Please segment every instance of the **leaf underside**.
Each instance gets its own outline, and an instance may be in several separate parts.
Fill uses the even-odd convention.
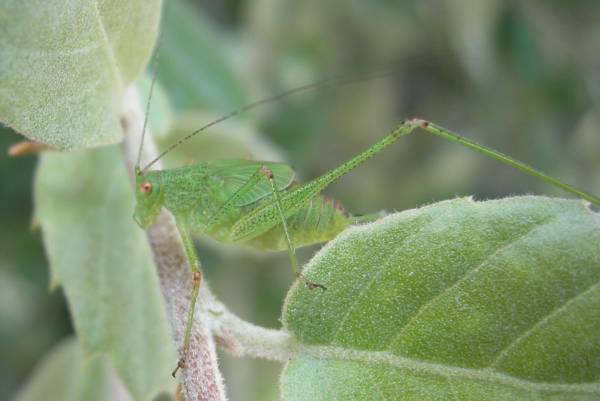
[[[124,91],[142,71],[152,51],[159,23],[161,0],[103,1],[68,2],[53,0],[35,0],[31,1],[5,0],[0,5],[0,121],[31,139],[57,149],[72,150],[114,143],[122,139],[119,114]]]
[[[76,330],[84,355],[105,354],[110,357],[121,379],[135,400],[148,400],[159,391],[172,389],[170,370],[176,357],[171,342],[162,297],[145,233],[133,221],[132,214],[134,199],[117,146],[95,150],[66,153],[45,153],[41,158],[35,181],[35,219],[41,227],[50,265],[52,286],[61,285],[64,290]]]
[[[326,292],[312,292],[298,285],[289,292],[284,311],[284,325],[297,339],[301,352],[286,367],[281,379],[284,397],[288,400],[586,400],[600,400],[600,216],[590,211],[582,202],[538,197],[518,197],[478,203],[470,199],[456,199],[393,215],[374,223],[349,229],[322,249],[305,269],[308,279],[328,286]]]

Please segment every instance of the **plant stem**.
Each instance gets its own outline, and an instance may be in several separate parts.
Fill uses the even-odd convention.
[[[292,355],[296,352],[296,344],[290,334],[282,330],[269,329],[254,325],[241,319],[225,309],[218,311],[209,311],[214,315],[213,320],[213,332],[217,340],[218,345],[235,356],[249,356],[281,362],[287,362]]]

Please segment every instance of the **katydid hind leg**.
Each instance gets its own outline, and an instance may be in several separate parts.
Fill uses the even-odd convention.
[[[288,216],[299,209],[307,202],[336,180],[348,173],[386,148],[402,136],[407,135],[417,127],[416,123],[412,120],[407,120],[386,136],[353,158],[343,163],[339,166],[291,191],[287,191],[277,202],[277,198],[269,204],[249,213],[238,221],[233,228],[233,236],[236,241],[251,237],[258,230],[266,230],[281,220],[279,213],[280,208],[284,216]]]
[[[428,121],[415,119],[419,127],[427,132],[470,149],[474,150],[486,156],[496,160],[515,169],[523,172],[541,181],[559,188],[565,191],[590,202],[596,206],[600,206],[600,198],[570,185],[541,171],[500,152],[475,142],[454,132]]]
[[[447,129],[423,119],[414,118],[405,121],[385,137],[355,157],[299,188],[288,197],[302,198],[308,196],[313,196],[342,176],[346,174],[386,148],[401,137],[410,134],[419,128],[424,132],[440,137],[482,154],[549,184],[590,202],[595,205],[600,207],[600,198],[572,186],[543,172],[513,158],[491,148],[487,147]],[[285,209],[287,202],[285,197],[282,201]]]
[[[273,226],[279,218],[278,213],[278,207],[282,210],[284,215],[289,215],[300,208],[309,200],[338,179],[385,149],[401,137],[405,136],[420,128],[425,132],[429,133],[483,154],[545,182],[586,200],[597,206],[600,206],[600,198],[565,183],[519,161],[444,128],[424,120],[415,118],[406,120],[386,136],[359,154],[319,177],[314,179],[295,189],[287,192],[281,196],[279,204],[275,202],[252,211],[238,221],[233,228],[232,239],[239,240],[250,237]]]

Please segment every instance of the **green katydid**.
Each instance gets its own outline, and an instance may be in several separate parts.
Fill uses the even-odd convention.
[[[139,168],[139,157],[135,170],[137,203],[134,215],[136,222],[144,229],[151,225],[163,207],[170,211],[175,218],[191,270],[193,283],[180,358],[173,374],[185,366],[196,302],[201,282],[201,265],[193,244],[192,235],[207,235],[220,242],[244,244],[260,250],[287,250],[294,275],[310,289],[327,289],[323,284],[313,283],[303,277],[295,255],[295,248],[328,241],[351,224],[366,220],[351,215],[336,202],[319,194],[330,184],[380,152],[400,138],[417,130],[435,135],[469,148],[515,168],[599,206],[600,198],[577,189],[530,166],[433,123],[417,118],[403,121],[398,127],[363,152],[319,177],[302,185],[293,180],[294,171],[283,163],[231,159],[203,162],[184,167],[149,172],[150,167],[174,148],[207,128],[235,115],[286,95],[325,84],[321,82],[293,89],[269,98],[252,103],[198,129],[168,148],[144,168]],[[152,81],[140,147],[141,152],[155,76]]]

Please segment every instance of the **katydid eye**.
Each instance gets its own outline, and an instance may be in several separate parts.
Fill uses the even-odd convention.
[[[152,190],[152,184],[148,182],[143,182],[140,186],[140,190],[145,193],[150,193]]]

